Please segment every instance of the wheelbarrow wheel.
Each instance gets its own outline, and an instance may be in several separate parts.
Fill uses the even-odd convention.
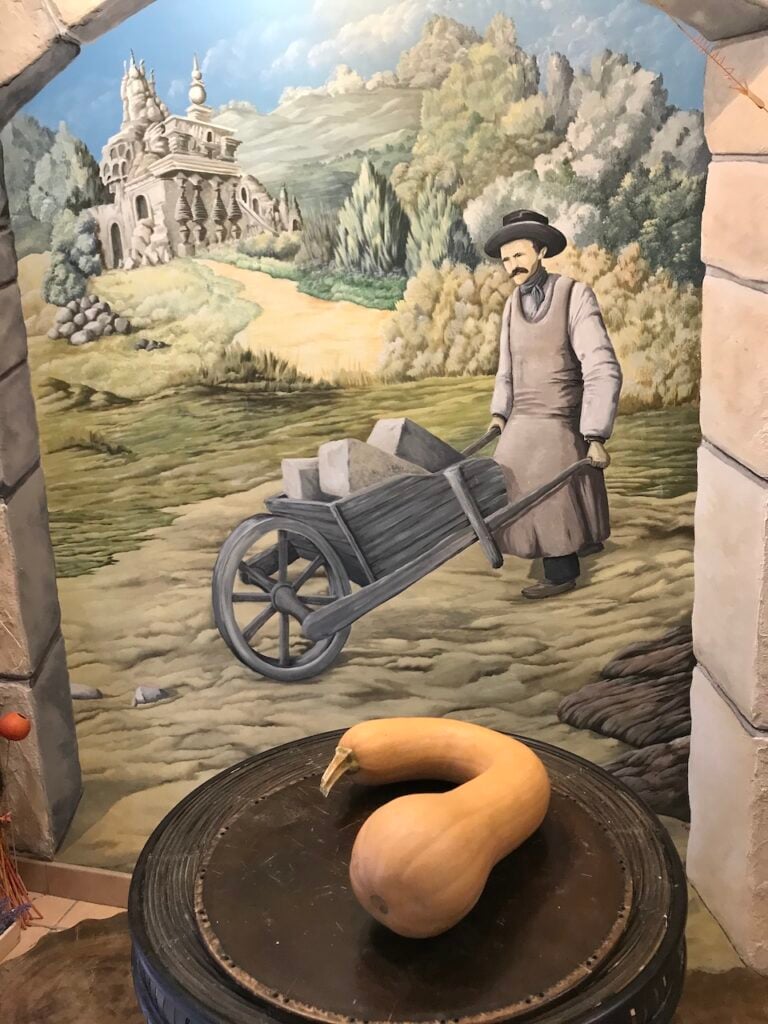
[[[304,680],[317,676],[331,666],[340,653],[350,633],[349,627],[317,642],[308,641],[301,632],[301,623],[312,610],[331,603],[350,592],[350,582],[342,561],[332,546],[317,531],[290,517],[257,515],[240,524],[223,545],[214,568],[212,592],[214,616],[220,634],[240,661],[255,672],[277,681],[290,682]]]

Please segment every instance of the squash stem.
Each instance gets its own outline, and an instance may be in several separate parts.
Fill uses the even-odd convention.
[[[353,773],[359,770],[359,766],[352,749],[340,745],[336,750],[334,756],[322,776],[320,784],[321,793],[326,798],[335,784],[347,773]]]

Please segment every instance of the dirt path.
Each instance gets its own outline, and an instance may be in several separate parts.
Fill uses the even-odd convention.
[[[258,304],[264,311],[234,339],[244,347],[254,350],[269,350],[293,363],[300,371],[317,378],[331,379],[340,371],[376,371],[382,348],[381,327],[392,314],[388,311],[370,309],[347,301],[331,302],[299,292],[296,282],[274,278],[265,273],[247,270],[212,260],[200,261],[213,272],[241,284],[243,298]]]
[[[358,623],[338,663],[319,680],[285,686],[256,676],[240,665],[228,651],[213,625],[210,603],[210,572],[221,542],[239,520],[261,509],[274,484],[176,509],[174,524],[152,531],[141,546],[94,573],[59,582],[72,680],[104,690],[104,700],[75,705],[86,792],[61,856],[65,861],[129,869],[152,828],[178,800],[214,773],[258,751],[315,732],[382,715],[448,715],[545,739],[603,764],[625,749],[619,742],[561,725],[556,714],[559,699],[591,678],[616,650],[632,641],[654,637],[691,612],[693,494],[667,499],[614,497],[614,534],[602,556],[585,561],[584,587],[547,608],[520,598],[519,589],[528,576],[528,564],[511,558],[500,573],[489,570],[476,546]],[[739,964],[725,937],[692,891],[688,938],[691,966],[723,971]],[[142,708],[130,708],[132,693],[139,684],[173,689],[174,699]],[[684,851],[688,827],[668,821],[679,848]]]

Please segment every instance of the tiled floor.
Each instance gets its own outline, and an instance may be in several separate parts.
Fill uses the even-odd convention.
[[[21,931],[19,942],[6,958],[6,961],[22,955],[30,950],[43,936],[51,931],[70,928],[87,919],[103,919],[125,912],[122,908],[66,899],[50,895],[31,893],[34,905],[43,918],[33,920],[31,926]]]

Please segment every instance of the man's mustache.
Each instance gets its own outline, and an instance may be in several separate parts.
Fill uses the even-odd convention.
[[[527,273],[529,269],[521,267],[518,267],[513,270],[511,276],[515,276],[522,273]]]

